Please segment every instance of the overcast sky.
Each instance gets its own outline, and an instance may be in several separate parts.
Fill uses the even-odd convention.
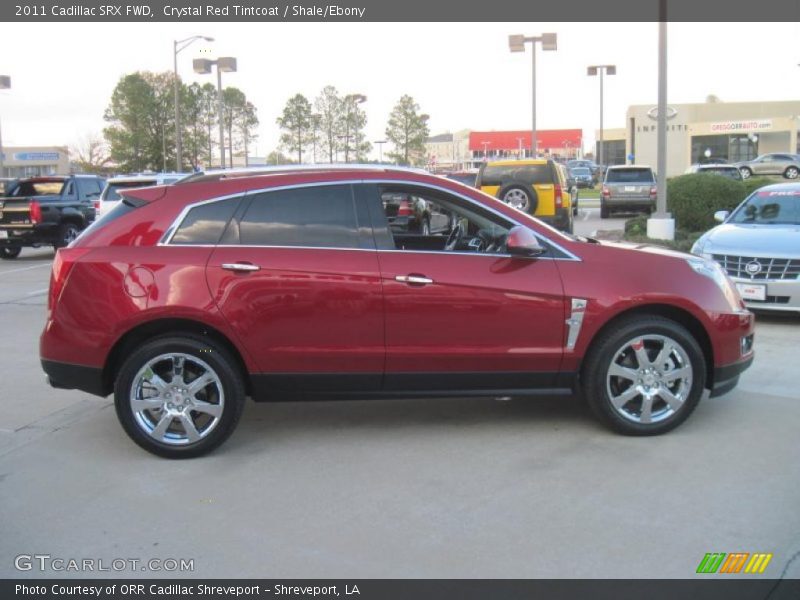
[[[509,53],[507,35],[558,32],[558,51],[537,53],[538,128],[583,128],[586,149],[590,148],[599,119],[599,80],[585,76],[587,64],[616,63],[619,74],[606,79],[605,127],[624,127],[625,110],[629,104],[655,103],[657,92],[657,23],[466,23],[337,24],[333,23],[139,23],[45,24],[22,23],[4,26],[0,74],[12,76],[12,90],[0,93],[3,145],[73,145],[88,133],[100,133],[105,125],[102,116],[114,87],[122,75],[139,70],[172,71],[172,40],[199,34],[215,37],[214,43],[198,42],[179,54],[179,72],[184,81],[214,82],[215,77],[194,75],[190,63],[195,56],[236,56],[240,72],[223,75],[223,84],[240,87],[257,108],[261,124],[254,154],[263,156],[277,146],[279,132],[275,122],[289,96],[299,92],[313,100],[324,85],[332,84],[341,92],[367,95],[368,140],[384,139],[387,116],[402,94],[411,94],[430,117],[431,134],[467,128],[477,130],[529,129],[530,125],[530,54]],[[711,93],[726,101],[800,100],[800,23],[669,24],[669,103],[701,102]]]

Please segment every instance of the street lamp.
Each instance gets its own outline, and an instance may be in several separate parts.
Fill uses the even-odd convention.
[[[543,51],[553,51],[557,50],[557,33],[546,33],[539,36],[529,37],[519,34],[509,36],[509,48],[511,52],[525,52],[525,43],[531,43],[532,51],[532,124],[531,132],[532,134],[531,145],[532,158],[536,156],[536,151],[538,147],[537,140],[536,115],[536,42],[541,42]]]
[[[483,153],[485,162],[488,162],[488,146],[492,144],[492,142],[490,141],[484,141],[480,143],[482,144],[484,148]]]
[[[349,163],[349,145],[351,137],[355,137],[355,133],[350,134],[351,110],[353,112],[357,111],[357,105],[367,101],[367,97],[362,94],[349,94],[344,97],[344,101],[346,110],[345,125],[345,134],[338,137],[345,139],[345,145],[344,149],[345,155],[345,163]]]
[[[587,72],[588,76],[597,76],[599,72],[600,84],[600,139],[598,155],[598,163],[600,166],[604,165],[604,130],[603,119],[604,113],[603,106],[603,89],[604,73],[608,75],[616,75],[616,65],[594,65],[587,67]]]
[[[378,145],[379,149],[379,163],[383,163],[383,157],[382,148],[383,144],[387,143],[387,140],[377,140],[373,142],[373,143]]]
[[[2,139],[2,130],[0,125],[0,177],[4,176],[4,155]],[[5,75],[0,75],[0,90],[6,90],[11,88],[11,84],[10,77]]]
[[[181,172],[182,168],[182,137],[179,104],[179,83],[177,65],[177,57],[180,52],[194,42],[200,39],[210,42],[214,41],[213,37],[195,35],[181,40],[173,40],[173,47],[174,69],[174,103],[175,117],[176,139],[176,172]]]
[[[233,57],[221,57],[216,60],[204,59],[193,59],[193,69],[195,73],[202,74],[209,74],[212,70],[212,66],[216,65],[217,69],[218,112],[219,130],[220,158],[220,162],[221,168],[225,168],[224,120],[223,96],[222,91],[221,72],[237,72],[237,60]]]

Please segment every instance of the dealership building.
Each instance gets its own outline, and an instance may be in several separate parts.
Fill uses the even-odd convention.
[[[17,178],[61,174],[68,174],[70,170],[68,151],[66,147],[56,146],[52,147],[4,147],[2,151],[2,168],[0,168],[0,176]]]
[[[712,96],[704,103],[669,105],[667,111],[667,177],[683,173],[690,164],[720,160],[731,162],[748,160],[765,153],[799,153],[798,128],[800,121],[800,101],[742,102],[721,102]],[[637,163],[656,166],[657,110],[654,105],[635,105],[629,107],[626,114],[626,126],[618,129],[604,129],[604,162],[611,164]],[[599,156],[599,130],[596,134],[595,157]]]

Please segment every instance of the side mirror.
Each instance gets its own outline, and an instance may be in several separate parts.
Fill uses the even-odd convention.
[[[546,250],[539,242],[537,238],[532,231],[522,226],[515,226],[509,232],[507,236],[506,247],[508,254],[521,257],[537,257],[544,253]]]
[[[723,210],[721,211],[716,211],[714,214],[714,220],[721,223],[725,221],[729,215],[729,211]]]

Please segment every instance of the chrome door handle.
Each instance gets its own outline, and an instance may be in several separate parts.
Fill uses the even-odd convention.
[[[240,272],[251,272],[260,270],[259,266],[249,263],[224,263],[220,266],[226,270]]]
[[[403,283],[413,284],[420,285],[425,285],[434,283],[432,279],[423,276],[415,275],[399,275],[395,277],[396,281]]]

